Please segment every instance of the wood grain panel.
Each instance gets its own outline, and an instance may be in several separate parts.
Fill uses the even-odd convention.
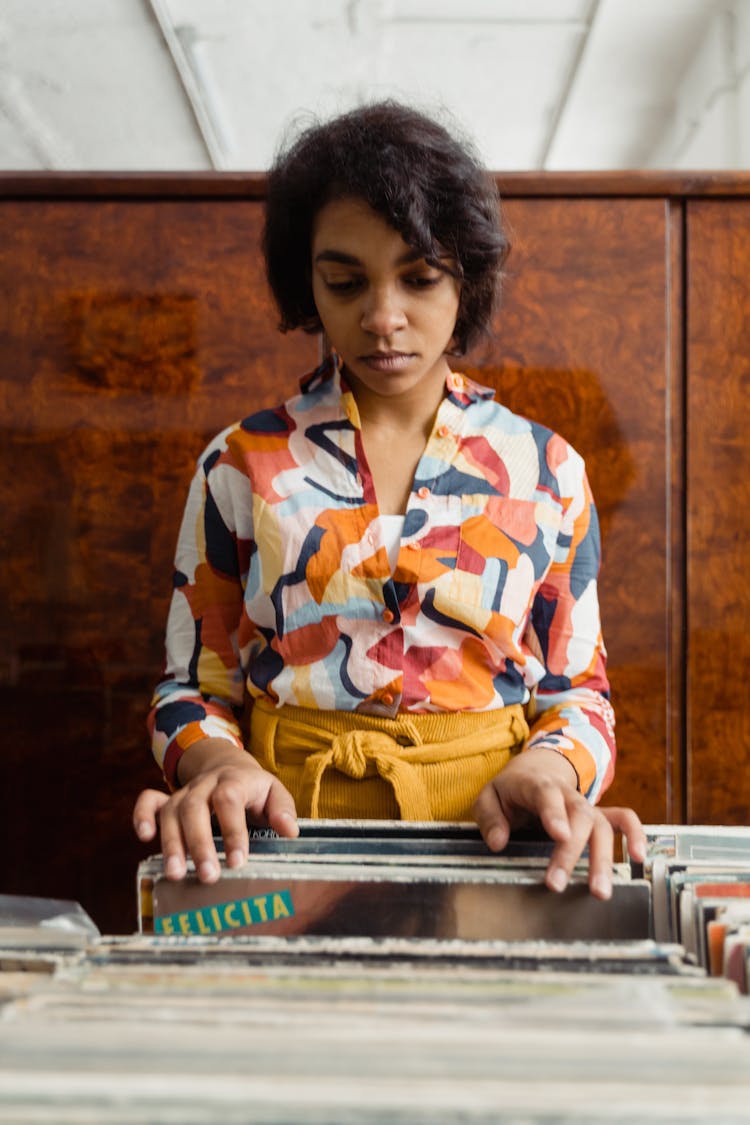
[[[0,173],[0,193],[4,198],[41,199],[163,199],[265,199],[266,177],[263,172],[81,172],[17,171]],[[524,171],[495,173],[503,196],[536,198],[670,198],[705,197],[726,198],[750,195],[750,174],[746,171],[707,171],[620,170],[587,172],[550,172]]]
[[[670,224],[664,200],[550,200],[512,199],[505,203],[514,243],[503,302],[495,323],[495,338],[467,368],[497,390],[500,401],[562,433],[585,458],[602,526],[603,558],[600,591],[613,697],[618,719],[619,766],[617,778],[606,801],[631,804],[649,821],[668,819],[668,681],[669,659],[667,604],[670,576],[667,563],[669,399],[673,375],[669,345]]]
[[[748,823],[750,819],[750,710],[747,704],[747,685],[750,678],[750,585],[747,571],[750,554],[750,323],[750,200],[720,203],[691,201],[688,206],[687,366],[688,602],[688,674],[687,693],[690,796],[688,810],[692,822]]]
[[[130,809],[137,790],[160,780],[148,750],[145,720],[150,692],[160,673],[175,539],[194,459],[210,436],[239,417],[294,392],[296,377],[318,363],[318,342],[308,337],[280,337],[267,293],[258,249],[260,206],[250,201],[90,202],[4,202],[0,207],[4,244],[0,282],[9,299],[0,304],[0,427],[0,485],[4,563],[0,577],[0,692],[3,708],[3,792],[9,799],[1,833],[12,876],[5,889],[78,898],[110,933],[134,928],[133,871],[141,850],[131,835]]]
[[[669,598],[667,608],[667,641],[670,652],[667,698],[668,707],[667,750],[668,765],[667,782],[667,799],[668,821],[683,824],[687,815],[687,735],[685,715],[686,645],[685,610],[686,582],[685,506],[686,494],[685,469],[685,332],[684,311],[685,201],[673,200],[669,202],[669,257],[670,265],[668,345],[670,356],[669,369],[672,375],[667,405],[670,416],[667,469],[670,481],[670,497],[667,532]]]

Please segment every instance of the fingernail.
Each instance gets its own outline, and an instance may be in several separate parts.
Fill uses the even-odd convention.
[[[183,866],[178,856],[172,855],[167,858],[165,865],[165,872],[168,878],[178,878],[182,877],[183,871]]]
[[[299,826],[296,818],[294,815],[285,812],[281,814],[281,818],[288,823],[290,827],[293,831],[296,836],[299,832]]]
[[[546,882],[549,888],[557,892],[562,892],[566,887],[568,883],[568,875],[564,869],[558,867],[550,870],[547,874]]]
[[[244,861],[244,854],[241,849],[237,848],[229,852],[227,859],[228,865],[231,867],[238,867],[243,865]]]
[[[550,822],[550,834],[556,837],[563,838],[567,838],[570,833],[569,823],[564,819],[555,819]]]
[[[609,877],[601,875],[597,875],[591,880],[590,888],[593,894],[602,899],[610,899],[612,892],[612,884]]]
[[[210,861],[203,861],[198,867],[197,871],[200,881],[205,882],[213,882],[218,878],[219,872],[215,864]]]
[[[489,848],[493,851],[500,852],[505,845],[506,841],[505,835],[502,829],[497,828],[489,831],[486,842]]]
[[[151,835],[151,826],[147,821],[142,821],[138,823],[136,828],[137,834],[141,839],[148,839]]]

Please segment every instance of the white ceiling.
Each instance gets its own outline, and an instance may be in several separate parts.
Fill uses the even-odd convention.
[[[197,170],[210,168],[260,170],[268,166],[279,133],[301,112],[331,113],[373,97],[393,95],[437,113],[445,109],[476,139],[486,163],[494,169],[611,169],[655,166],[662,137],[675,119],[675,93],[723,4],[718,0],[0,0],[0,167],[6,169]]]

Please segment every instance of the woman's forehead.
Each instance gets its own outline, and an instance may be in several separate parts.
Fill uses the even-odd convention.
[[[360,198],[347,196],[330,201],[319,210],[314,220],[312,234],[312,250],[315,260],[322,256],[330,260],[361,260],[364,255],[375,252],[380,256],[386,255],[402,263],[419,260],[422,256],[405,242],[401,234],[381,215]]]

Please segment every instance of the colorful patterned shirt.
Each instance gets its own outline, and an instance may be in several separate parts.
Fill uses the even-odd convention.
[[[173,596],[168,623],[166,673],[155,694],[151,719],[154,755],[172,784],[180,754],[201,737],[221,736],[243,745],[238,721],[247,693],[283,704],[393,716],[398,712],[483,711],[524,703],[532,726],[527,747],[544,745],[565,755],[577,771],[581,791],[593,802],[613,777],[615,743],[597,594],[599,527],[582,459],[560,436],[494,402],[492,391],[451,372],[432,432],[416,470],[394,572],[389,563],[380,515],[363,447],[356,403],[339,371],[322,368],[302,382],[302,392],[279,407],[258,412],[221,433],[202,455],[191,487],[178,542]]]

